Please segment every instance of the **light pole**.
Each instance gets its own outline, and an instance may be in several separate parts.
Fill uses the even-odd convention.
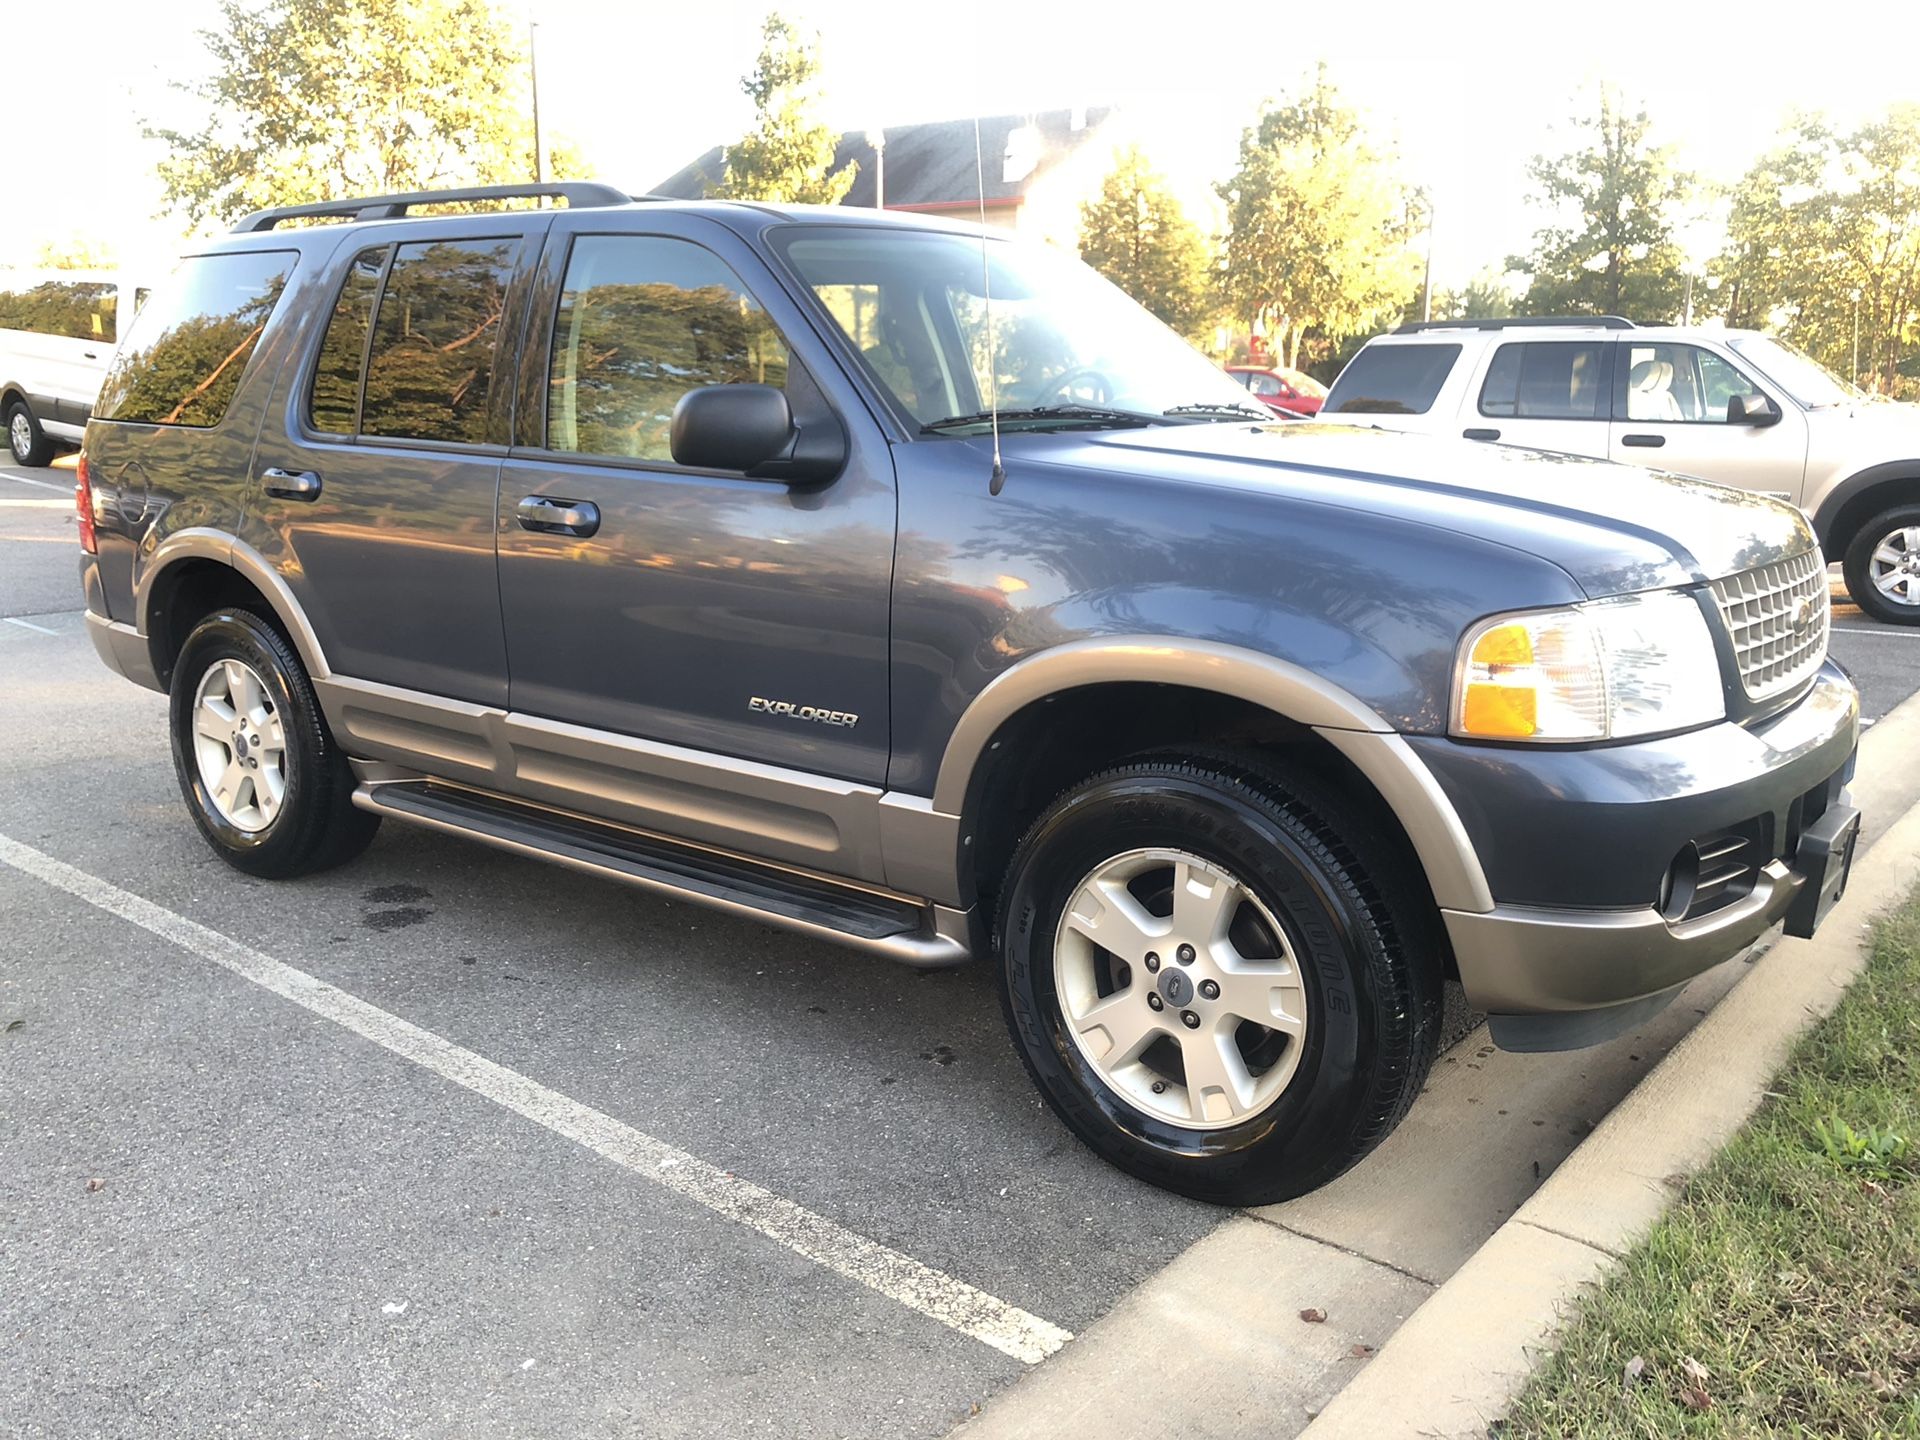
[[[886,143],[883,127],[868,128],[867,135],[875,155],[875,209],[885,209],[885,149]]]
[[[1860,376],[1859,363],[1859,308],[1862,292],[1858,287],[1851,291],[1853,307],[1853,327],[1851,379],[1857,390]]]
[[[536,42],[537,22],[529,19],[529,64],[531,87],[534,157],[534,177],[536,184],[544,183],[545,160],[541,128],[539,103]]]
[[[1434,237],[1436,208],[1430,196],[1423,191],[1422,196],[1426,203],[1427,215],[1427,240],[1422,295],[1422,323],[1431,323],[1432,277]]]

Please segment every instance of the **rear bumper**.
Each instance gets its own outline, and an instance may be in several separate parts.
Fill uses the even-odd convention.
[[[1691,978],[1745,951],[1777,925],[1809,935],[1843,888],[1859,817],[1846,790],[1857,745],[1858,701],[1850,682],[1830,665],[1796,706],[1752,731],[1729,725],[1670,740],[1607,749],[1521,755],[1482,748],[1434,766],[1449,793],[1472,793],[1479,803],[1460,807],[1494,886],[1492,911],[1442,910],[1468,1000],[1491,1016],[1496,1040],[1511,1049],[1544,1049],[1596,1043],[1657,1009]],[[1719,908],[1686,918],[1670,918],[1660,910],[1660,883],[1675,855],[1692,838],[1732,825],[1754,836],[1752,888]],[[1560,903],[1546,903],[1557,876],[1566,880]],[[1600,754],[1605,788],[1589,783]],[[1569,867],[1585,869],[1577,884]]]
[[[165,692],[153,669],[151,653],[147,642],[132,626],[113,621],[88,609],[85,615],[88,633],[100,658],[108,667],[130,680],[152,690]]]

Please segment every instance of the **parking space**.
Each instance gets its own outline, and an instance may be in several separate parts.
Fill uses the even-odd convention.
[[[1135,1183],[1089,1157],[1041,1106],[1007,1040],[986,968],[921,973],[420,830],[389,825],[361,861],[291,885],[247,880],[212,857],[185,818],[167,756],[164,700],[113,677],[93,656],[76,603],[68,475],[0,470],[0,834],[19,848],[0,870],[0,1222],[0,1427],[21,1433],[402,1433],[414,1435],[941,1435],[1220,1226],[1228,1216]],[[1572,1060],[1456,1050],[1400,1136],[1334,1191],[1266,1217],[1347,1257],[1374,1257],[1393,1287],[1441,1279],[1692,1020],[1678,1010],[1657,1034]],[[1838,615],[1835,643],[1880,715],[1920,684],[1920,632],[1894,630]],[[1437,1174],[1452,1207],[1480,1206],[1443,1244],[1401,1199]],[[1304,1424],[1305,1409],[1273,1418],[1275,1436]]]

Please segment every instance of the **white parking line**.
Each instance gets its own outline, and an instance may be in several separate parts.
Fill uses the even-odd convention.
[[[1831,626],[1832,631],[1836,633],[1877,636],[1889,638],[1920,639],[1920,630],[1911,629],[1875,628],[1840,626]]]
[[[48,636],[57,636],[58,632],[15,617],[0,617],[10,624]]]
[[[1071,1333],[642,1132],[267,955],[1,834],[0,861],[171,942],[613,1161],[917,1312],[1025,1363],[1038,1363],[1072,1339]]]
[[[3,475],[0,479],[11,480],[18,483],[63,492],[71,493],[75,487],[71,484],[65,485],[18,475]]]

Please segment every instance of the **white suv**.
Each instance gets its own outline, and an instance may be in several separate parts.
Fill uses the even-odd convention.
[[[14,463],[25,466],[46,466],[59,444],[79,444],[122,331],[146,297],[147,288],[127,276],[112,272],[0,270],[0,416]]]
[[[1461,321],[1408,326],[1371,340],[1340,373],[1319,414],[1322,421],[1369,424],[1642,464],[1789,499],[1809,513],[1826,554],[1841,559],[1850,596],[1871,616],[1892,623],[1920,625],[1920,407],[1870,399],[1773,337],[1741,330],[1635,326],[1622,318]],[[1569,484],[1584,483],[1579,471],[1569,471]]]

